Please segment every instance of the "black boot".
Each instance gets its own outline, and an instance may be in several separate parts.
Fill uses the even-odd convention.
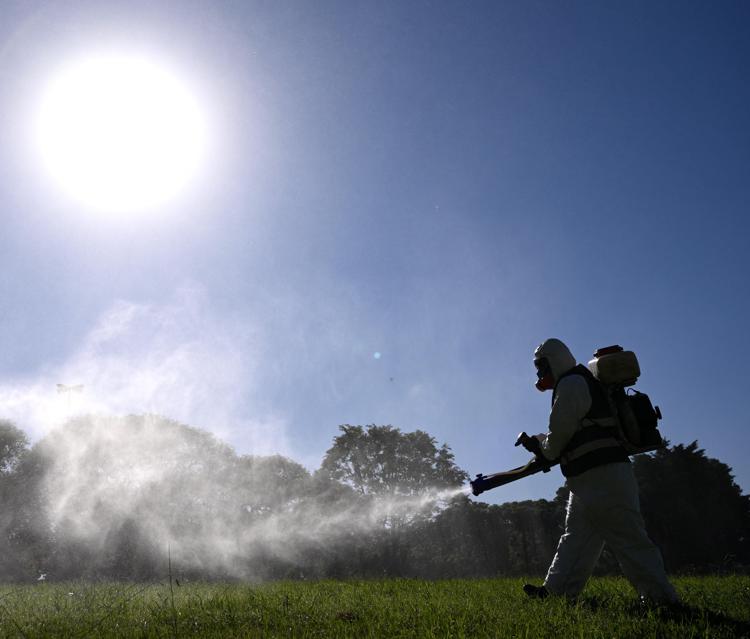
[[[523,587],[524,592],[531,598],[543,599],[549,596],[549,592],[545,586],[537,586],[530,584],[525,584]]]

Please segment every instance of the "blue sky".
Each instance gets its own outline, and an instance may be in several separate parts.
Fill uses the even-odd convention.
[[[133,413],[151,409],[215,431],[243,452],[282,452],[314,469],[342,423],[389,423],[407,430],[422,428],[453,448],[458,464],[471,473],[503,470],[526,461],[512,445],[518,431],[543,432],[550,399],[534,390],[533,348],[547,336],[560,337],[583,362],[597,347],[617,342],[637,352],[643,373],[637,388],[648,392],[664,412],[663,433],[674,443],[698,440],[709,454],[731,465],[743,490],[750,488],[748,417],[743,398],[749,375],[747,207],[750,193],[750,86],[747,81],[749,8],[746,3],[418,2],[168,2],[91,3],[5,2],[0,30],[0,182],[1,396],[7,415],[38,437],[59,420],[53,382],[85,383],[84,406]],[[206,104],[214,136],[209,166],[188,196],[143,215],[99,216],[55,194],[28,153],[28,114],[43,77],[57,62],[105,42],[154,52],[184,74]],[[562,477],[550,472],[488,494],[492,501],[552,496]]]

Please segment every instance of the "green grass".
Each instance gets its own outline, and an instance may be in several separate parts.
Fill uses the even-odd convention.
[[[531,601],[521,593],[521,579],[428,581],[414,580],[291,582],[254,585],[189,583],[170,589],[169,584],[98,584],[76,583],[0,587],[0,637],[166,637],[516,637],[520,638],[633,637],[750,637],[750,576],[676,578],[675,583],[687,607],[678,614],[655,609],[643,610],[637,606],[634,593],[622,578],[592,579],[577,605],[560,600]]]

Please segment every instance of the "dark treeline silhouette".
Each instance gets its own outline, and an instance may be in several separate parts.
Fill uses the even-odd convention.
[[[567,492],[563,486],[554,499],[488,505],[458,492],[469,476],[455,464],[451,450],[423,431],[406,433],[390,426],[342,426],[315,473],[282,456],[241,456],[207,432],[152,415],[121,417],[78,417],[31,446],[25,433],[9,422],[0,422],[0,581],[88,579],[150,580],[164,578],[169,558],[175,575],[196,579],[256,579],[380,577],[389,576],[437,578],[543,574],[550,561],[563,525]],[[693,442],[637,457],[634,462],[641,488],[642,508],[650,535],[661,549],[671,572],[736,570],[750,563],[750,501],[733,480],[730,467],[709,457]],[[599,572],[616,571],[616,562],[605,553]]]

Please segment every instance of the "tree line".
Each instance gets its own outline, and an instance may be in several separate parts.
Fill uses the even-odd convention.
[[[563,526],[567,493],[562,486],[554,498],[492,505],[468,497],[457,490],[468,482],[468,474],[457,466],[450,448],[423,431],[405,432],[391,426],[342,425],[318,469],[312,472],[287,457],[241,455],[209,433],[152,414],[122,417],[86,416],[74,419],[31,446],[24,432],[10,422],[0,420],[0,581],[90,579],[150,580],[163,578],[170,565],[176,576],[195,579],[291,579],[405,577],[439,578],[542,574],[549,564]],[[691,442],[633,458],[640,486],[642,509],[650,536],[660,546],[669,572],[736,570],[750,564],[750,499],[733,480],[731,469]],[[615,559],[605,553],[599,571],[617,570]]]

